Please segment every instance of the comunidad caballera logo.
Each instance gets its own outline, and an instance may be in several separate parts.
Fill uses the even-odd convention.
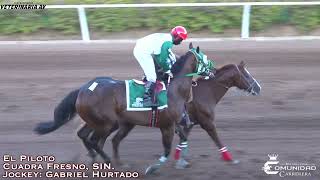
[[[318,167],[314,164],[306,163],[291,163],[287,162],[285,163],[281,163],[277,160],[278,156],[277,154],[268,154],[269,159],[264,165],[262,168],[262,169],[266,174],[271,175],[279,175],[280,177],[295,176],[312,176],[316,170],[317,168]]]

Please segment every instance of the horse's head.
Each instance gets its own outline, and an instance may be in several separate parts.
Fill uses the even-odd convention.
[[[199,47],[195,48],[193,46],[191,42],[189,45],[189,50],[176,61],[172,67],[171,72],[172,70],[173,75],[178,77],[187,76],[191,77],[196,74],[205,74],[209,72],[209,68],[210,63],[207,59],[207,56],[202,52],[201,52]]]
[[[246,70],[245,64],[242,60],[241,63],[238,65],[231,64],[224,66],[221,68],[217,70],[216,76],[215,80],[221,84],[227,89],[234,86],[240,89],[245,91],[250,94],[255,95],[259,95],[260,93],[261,87],[260,85],[255,78],[251,75],[247,69]]]
[[[239,72],[239,77],[236,81],[236,86],[240,89],[244,90],[250,94],[253,95],[259,95],[260,93],[261,87],[257,80],[252,76],[245,66],[245,64],[242,60],[238,66],[237,65]]]

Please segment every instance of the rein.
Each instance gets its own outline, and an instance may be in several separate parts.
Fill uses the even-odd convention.
[[[230,87],[227,86],[217,81],[215,81],[215,83],[224,88],[228,90]],[[196,87],[198,85],[197,81],[193,81],[192,84],[193,87]]]
[[[198,56],[194,51],[193,52],[191,48],[189,51],[192,52],[195,57],[197,62],[196,66],[196,70],[197,72],[190,73],[180,76],[174,76],[174,78],[179,78],[190,77],[197,76],[201,76],[203,75],[199,75],[205,71],[202,72],[199,72],[199,69],[198,69],[201,64],[203,65],[202,69],[203,71],[203,68],[206,69],[206,65],[203,61],[202,63],[202,60],[199,60]]]

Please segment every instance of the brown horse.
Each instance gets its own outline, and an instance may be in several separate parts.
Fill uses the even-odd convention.
[[[91,155],[95,151],[103,158],[105,162],[109,163],[110,159],[107,154],[103,151],[103,147],[105,140],[114,130],[119,129],[113,139],[114,156],[116,161],[119,159],[118,148],[120,141],[133,129],[135,125],[149,126],[148,118],[150,114],[148,111],[143,111],[135,112],[126,110],[126,89],[124,81],[115,80],[111,78],[96,78],[83,86],[78,90],[73,91],[66,97],[62,101],[55,109],[54,118],[54,122],[44,123],[40,123],[34,130],[40,134],[45,134],[57,129],[74,117],[76,113],[87,123],[78,131],[78,135],[81,139]],[[172,80],[171,84],[168,88],[168,107],[159,113],[159,125],[162,135],[162,141],[164,148],[164,153],[159,160],[160,162],[147,169],[147,173],[152,172],[160,167],[167,159],[170,153],[174,132],[175,124],[180,121],[182,113],[184,112],[184,105],[190,97],[190,90],[192,83],[192,77],[186,75],[192,73],[200,73],[198,67],[203,67],[207,66],[200,60],[194,52],[189,50],[185,55],[181,56],[179,60],[173,65],[172,70],[174,77],[180,77]],[[97,84],[94,90],[90,89],[93,83]],[[199,46],[195,52],[200,53]],[[90,128],[94,130],[92,135]],[[192,43],[189,48],[193,49]]]
[[[232,159],[231,153],[227,149],[222,143],[217,135],[216,128],[213,122],[215,118],[215,108],[221,99],[226,93],[230,87],[236,87],[247,92],[249,94],[253,95],[257,95],[260,93],[261,87],[259,84],[246,68],[243,61],[238,65],[234,65],[232,64],[224,66],[217,70],[215,78],[207,80],[201,80],[197,81],[197,86],[192,87],[193,96],[193,100],[189,103],[186,104],[187,111],[190,119],[196,124],[199,124],[208,134],[218,147],[221,153],[223,160],[235,163],[236,161]],[[179,161],[176,162],[176,168],[180,168],[179,169],[187,167],[190,164],[183,158],[187,155],[188,149],[188,142],[182,139],[181,138],[179,146],[177,144],[175,155],[175,159]],[[184,133],[187,137],[192,129],[192,125],[190,128],[184,127]]]

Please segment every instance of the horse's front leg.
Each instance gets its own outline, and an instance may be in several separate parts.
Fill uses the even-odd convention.
[[[151,174],[157,170],[164,164],[166,163],[170,154],[172,143],[174,135],[174,124],[171,124],[173,125],[163,128],[162,127],[160,128],[162,135],[162,141],[164,149],[164,153],[159,159],[157,163],[150,166],[146,169],[145,174]]]
[[[227,147],[223,145],[218,136],[215,125],[211,122],[213,122],[213,120],[208,120],[204,122],[203,121],[199,121],[200,126],[205,130],[217,146],[218,147],[221,154],[222,161],[223,160],[229,162],[235,163],[239,162],[237,160],[233,160],[231,153],[228,151]]]
[[[175,153],[174,157],[177,162],[175,167],[178,169],[182,169],[186,168],[190,166],[190,163],[185,160],[186,155],[187,157],[188,151],[188,136],[193,126],[192,124],[190,127],[184,127],[182,130],[181,126],[177,125],[176,127],[176,131],[179,136],[180,140],[179,144],[176,146]]]
[[[173,125],[171,126],[170,126],[166,128],[160,128],[162,135],[162,141],[164,149],[164,155],[159,159],[163,159],[163,160],[168,158],[170,154],[171,150],[172,143],[174,134],[174,128],[175,126]],[[166,162],[161,160],[160,160],[160,162]]]

